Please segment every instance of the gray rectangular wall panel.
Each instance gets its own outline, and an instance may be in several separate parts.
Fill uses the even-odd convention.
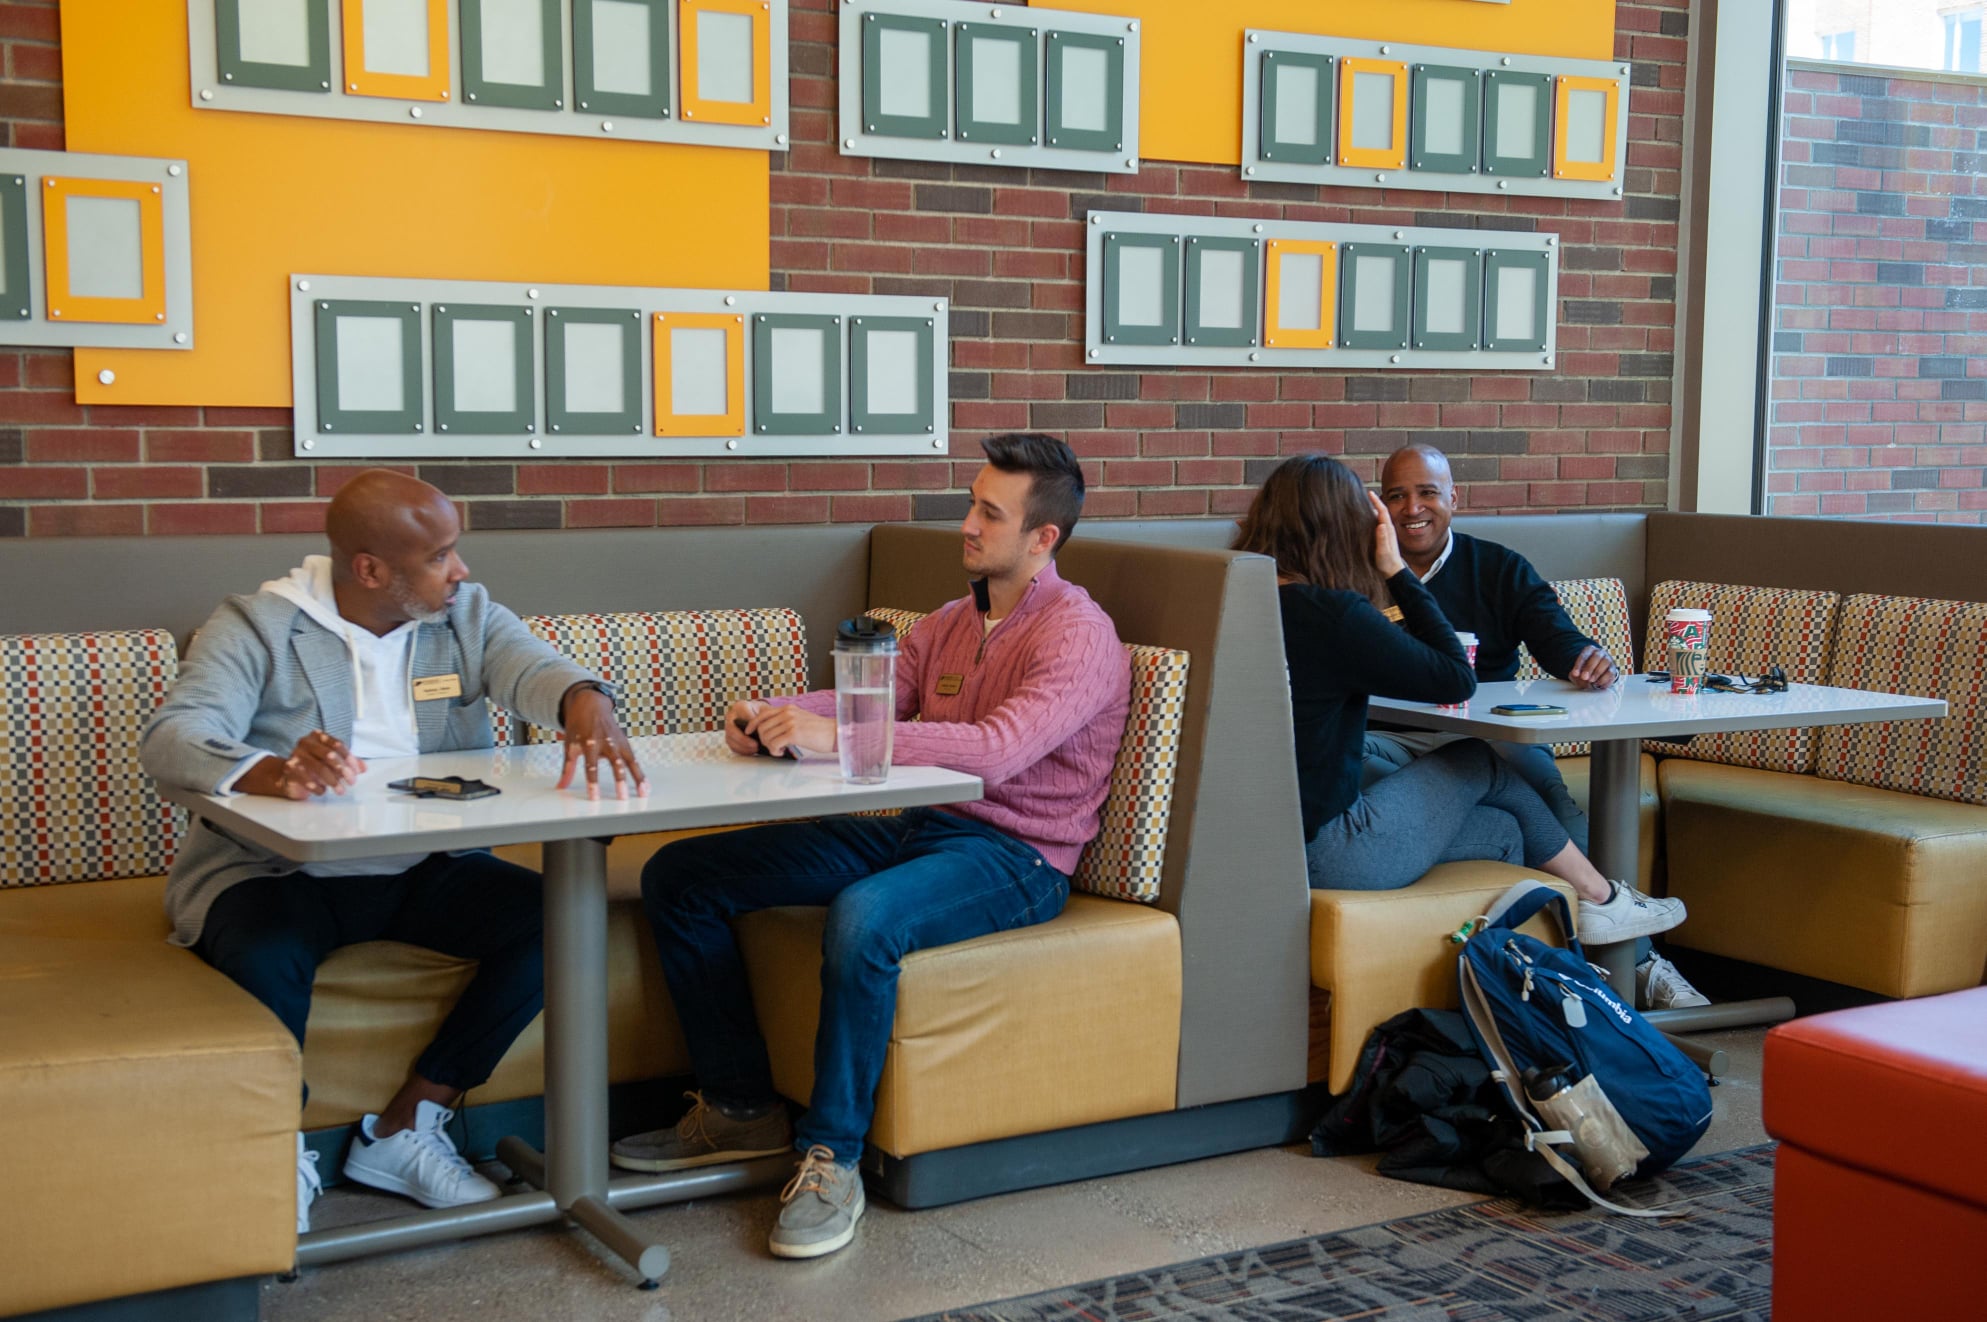
[[[557,110],[563,108],[565,51],[562,0],[460,0],[462,84],[465,102],[476,105],[539,110]]]
[[[1472,50],[1250,29],[1243,43],[1242,172],[1245,179],[1312,184],[1611,199],[1623,197],[1628,117],[1628,83],[1632,67],[1626,63]],[[1408,165],[1404,170],[1349,166],[1303,155],[1297,146],[1279,146],[1271,137],[1270,69],[1283,60],[1349,57],[1405,62],[1410,70]],[[1575,76],[1613,81],[1621,89],[1613,122],[1583,126],[1581,142],[1613,142],[1614,173],[1607,179],[1554,178],[1551,171],[1552,78]],[[1539,112],[1518,125],[1505,115],[1507,135],[1524,128],[1523,158],[1496,155],[1497,169],[1487,169],[1492,94],[1488,86],[1493,71],[1501,81],[1546,82],[1543,103],[1527,103]],[[1473,74],[1485,86],[1473,99],[1457,79]],[[1473,129],[1477,142],[1465,142]]]
[[[296,454],[310,458],[468,457],[737,457],[943,456],[948,441],[948,304],[942,298],[616,287],[298,275],[290,278]],[[417,348],[415,382],[396,381],[419,427],[358,433],[339,423],[336,398],[322,392],[316,347],[319,304],[361,304],[412,319],[413,331],[396,343]],[[668,371],[660,385],[666,414],[721,416],[732,403],[725,325],[741,322],[739,346],[745,434],[655,435],[657,317],[696,314],[711,326],[685,327],[669,341]],[[810,379],[782,373],[766,355],[774,328],[805,336],[817,369]],[[779,413],[761,433],[756,385],[779,390]],[[383,336],[361,345],[357,357],[385,360],[389,346]],[[873,345],[850,333],[856,318],[878,334]],[[849,426],[853,409],[872,415],[859,434]],[[362,403],[394,402],[391,387]],[[797,404],[820,426],[808,431]],[[855,376],[855,353],[864,354],[863,373]],[[702,372],[704,379],[686,383],[685,372]]]
[[[215,56],[220,80],[229,86],[327,94],[331,91],[329,0],[212,0],[212,15],[215,32]]]
[[[1138,170],[1139,25],[1135,18],[1013,6],[961,5],[955,0],[849,0],[839,8],[839,149],[849,155],[1128,174]],[[936,43],[906,40],[942,28]],[[934,43],[940,54],[938,65],[926,62]]]
[[[1555,364],[1554,290],[1557,276],[1558,237],[1540,232],[1372,226],[1097,211],[1086,216],[1085,364],[1096,368],[1124,365],[1355,369],[1388,367],[1542,372]],[[1281,347],[1261,339],[1269,264],[1260,256],[1276,241],[1335,245],[1329,257],[1282,249],[1279,320],[1289,331],[1320,328],[1322,260],[1335,262],[1334,340],[1329,346]],[[1232,341],[1233,326],[1217,327],[1210,343],[1207,320],[1235,321],[1235,302],[1224,293],[1219,314],[1196,305],[1196,270],[1224,272],[1244,252],[1249,253],[1250,340]],[[1425,348],[1413,344],[1417,325],[1433,333]],[[1506,333],[1501,342],[1485,338],[1501,316]],[[1166,322],[1169,309],[1178,309],[1180,340]],[[1178,293],[1166,287],[1167,273],[1179,272]]]
[[[444,101],[417,101],[352,92],[335,24],[328,45],[328,74],[304,88],[305,79],[257,84],[225,77],[219,54],[222,5],[293,4],[297,0],[187,0],[190,103],[195,109],[351,120],[397,125],[410,133],[445,127],[647,142],[675,142],[760,150],[786,150],[789,130],[789,0],[764,0],[763,21],[769,34],[769,114],[767,123],[733,124],[686,120],[676,112],[682,37],[675,19],[681,0],[445,0],[450,39],[434,56],[446,60],[449,88],[461,90]],[[516,82],[535,58],[550,73],[545,83]],[[529,12],[540,18],[535,38],[523,29]],[[330,8],[339,0],[309,0]]]
[[[5,295],[0,295],[0,344],[49,347],[131,348],[185,350],[193,348],[194,317],[188,165],[181,160],[0,148],[0,178],[6,191],[21,189],[19,213],[0,214],[0,234],[7,256]],[[148,183],[158,190],[163,247],[164,318],[151,324],[68,321],[48,315],[42,193],[48,178]],[[95,277],[130,284],[129,265],[122,275],[97,266]],[[12,264],[18,246],[26,268],[20,272]],[[92,266],[85,262],[86,281]]]

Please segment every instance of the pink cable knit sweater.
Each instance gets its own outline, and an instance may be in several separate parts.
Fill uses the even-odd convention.
[[[982,800],[947,806],[946,810],[986,822],[1036,848],[1051,866],[1068,875],[1097,831],[1114,758],[1126,726],[1130,686],[1129,660],[1108,615],[1079,587],[1061,580],[1052,561],[1027,588],[1018,606],[983,639],[983,618],[970,595],[946,604],[904,638],[896,672],[896,715],[893,760],[902,765],[934,765],[979,776],[986,785]],[[832,719],[835,693],[822,689],[787,701]],[[941,676],[960,676],[959,691],[947,697],[939,692]]]

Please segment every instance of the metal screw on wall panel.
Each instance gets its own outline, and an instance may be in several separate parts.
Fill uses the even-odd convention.
[[[639,424],[632,426],[631,431],[637,434],[639,434],[642,430],[641,426]]]
[[[183,167],[176,164],[168,167],[168,173],[170,176],[177,177],[183,172]]]
[[[581,110],[587,110],[589,107],[588,103],[584,102],[579,102],[577,107]]]
[[[559,432],[561,428],[560,424],[555,423],[550,425],[550,430],[554,432]]]
[[[1386,176],[1384,172],[1375,174],[1375,182],[1385,182]]]
[[[310,288],[310,282],[307,280],[298,280],[296,287],[299,291],[308,291]]]
[[[554,106],[556,108],[563,108],[563,99],[555,99]]]
[[[417,422],[412,429],[415,432],[422,432],[424,428],[423,424]]]
[[[536,450],[542,448],[542,439],[534,437],[528,441],[529,448]]]
[[[601,125],[602,132],[610,133],[614,131],[614,125],[612,121],[603,121]]]
[[[189,335],[185,332],[176,332],[173,337],[176,344],[186,344],[189,340]]]
[[[529,421],[526,425],[526,432],[529,433],[535,432],[535,423]]]
[[[417,106],[409,108],[410,117],[416,119],[422,118],[422,109]]]
[[[539,291],[535,288],[531,288],[526,291],[526,297],[536,300],[539,296]]]
[[[473,92],[466,93],[466,100],[473,102],[477,100],[477,94]]]
[[[438,424],[438,431],[443,432],[448,431],[448,424]]]
[[[839,435],[841,429],[838,423],[831,428],[831,432]]]
[[[1092,347],[1089,351],[1089,356],[1093,358],[1097,357],[1101,354],[1101,349]]]
[[[941,439],[934,439],[932,443],[934,449],[943,449],[944,445],[944,441]]]
[[[1509,185],[1508,180],[1500,180],[1498,183],[1498,189],[1508,189]]]
[[[446,101],[450,98],[450,92],[445,89],[441,93],[441,100]]]
[[[775,140],[777,145],[787,145],[787,134],[777,134]]]
[[[1261,355],[1257,352],[1251,352],[1249,355],[1249,361],[1259,361]],[[1266,344],[1273,345],[1275,342],[1273,337],[1266,340]]]
[[[437,313],[445,315],[447,310],[445,305],[438,305],[436,309]]]
[[[1135,33],[1138,29],[1137,21],[1127,23],[1127,30]]]
[[[1395,354],[1390,356],[1390,363],[1398,364],[1401,360],[1401,355]]]
[[[98,373],[98,379],[101,384],[108,386],[115,383],[115,373],[110,369],[105,368]]]
[[[1260,33],[1251,32],[1248,37],[1248,42],[1252,44],[1260,43]]]
[[[557,309],[552,309],[549,314],[551,317],[556,318],[560,316],[560,311]]]
[[[213,98],[213,93],[211,89],[202,89],[199,94],[201,101],[211,101]]]
[[[1508,55],[1500,58],[1500,64],[1503,66],[1509,66],[1511,63],[1511,59]]]
[[[307,451],[314,449],[315,443],[313,439],[304,439],[301,444],[302,448]]]
[[[1549,355],[1543,357],[1542,361],[1544,365],[1551,366],[1553,361],[1551,356]]]
[[[160,321],[165,321],[165,314],[162,312],[155,314],[155,320]]]
[[[725,448],[728,450],[736,450],[738,447],[738,441],[735,439],[730,439],[725,442]]]
[[[330,306],[328,302],[320,302],[319,306],[320,310],[328,310]]]
[[[320,424],[320,430],[327,432],[333,430],[333,425],[327,421]]]
[[[843,143],[844,149],[853,149],[855,145],[855,139],[844,139]]]

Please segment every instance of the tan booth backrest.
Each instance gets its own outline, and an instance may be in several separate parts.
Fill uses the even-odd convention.
[[[1673,579],[1800,589],[1825,589],[1845,596],[1860,593],[1960,601],[1987,601],[1987,530],[1980,527],[1827,519],[1655,512],[1648,517],[1648,583]]]
[[[1085,537],[1081,530],[1059,555],[1059,572],[1088,591],[1114,619],[1121,640],[1178,648],[1191,654],[1186,710],[1159,905],[1181,922],[1183,1007],[1178,1103],[1182,1108],[1303,1087],[1308,1005],[1308,908],[1288,692],[1271,561],[1222,549],[1151,545]],[[870,604],[929,611],[966,591],[957,531],[926,526],[878,526],[871,535]]]

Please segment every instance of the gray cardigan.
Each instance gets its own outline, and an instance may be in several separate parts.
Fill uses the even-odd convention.
[[[353,720],[353,676],[347,644],[291,600],[267,591],[228,598],[202,628],[169,695],[145,727],[139,756],[146,772],[161,783],[212,794],[243,760],[259,752],[287,758],[300,738],[318,728],[349,743]],[[594,677],[530,633],[514,613],[490,600],[480,584],[459,584],[445,622],[418,626],[411,677],[459,675],[460,696],[415,702],[419,745],[422,753],[489,747],[493,741],[486,696],[538,726],[556,726],[562,697],[572,684]],[[174,945],[191,946],[198,940],[208,908],[223,891],[247,878],[294,873],[300,865],[196,820],[180,843],[164,895]]]

